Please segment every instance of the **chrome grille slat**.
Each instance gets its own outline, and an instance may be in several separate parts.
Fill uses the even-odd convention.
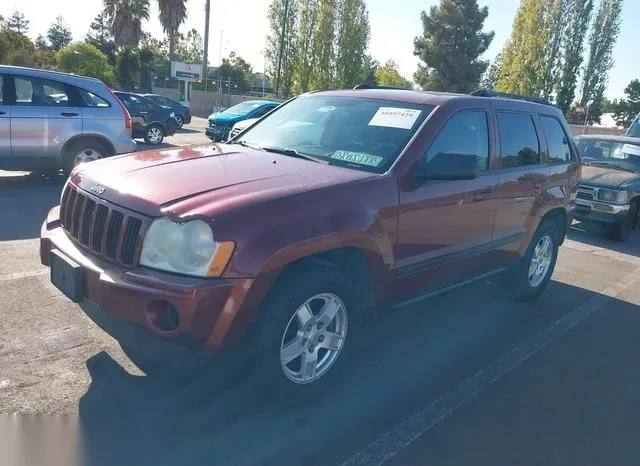
[[[143,227],[149,223],[134,213],[106,203],[87,193],[83,192],[72,186],[68,186],[62,196],[60,211],[60,219],[66,232],[80,244],[107,258],[121,263],[128,266],[136,265],[141,249]]]

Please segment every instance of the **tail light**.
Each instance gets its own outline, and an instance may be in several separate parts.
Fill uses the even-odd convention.
[[[132,128],[132,121],[131,116],[127,109],[121,101],[114,93],[110,88],[109,91],[111,94],[115,99],[119,105],[124,115],[125,119],[125,128],[129,130],[133,129]]]

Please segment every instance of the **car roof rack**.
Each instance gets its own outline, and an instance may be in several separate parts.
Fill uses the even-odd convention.
[[[471,96],[482,97],[505,98],[509,99],[525,101],[544,105],[553,106],[551,102],[546,99],[509,93],[499,92],[487,89],[478,89],[468,94]]]
[[[354,90],[373,89],[377,89],[398,90],[406,90],[408,89],[403,89],[396,87],[388,86],[384,86],[365,84],[358,84],[352,89]]]

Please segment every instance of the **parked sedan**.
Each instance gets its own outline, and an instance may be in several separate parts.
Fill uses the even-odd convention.
[[[139,94],[158,105],[159,105],[171,108],[174,112],[178,129],[182,128],[184,124],[187,124],[191,123],[192,116],[190,107],[183,103],[165,96],[154,94]]]
[[[175,112],[170,108],[158,105],[142,96],[136,94],[117,91],[114,93],[122,102],[128,110],[131,115],[133,123],[132,136],[135,138],[142,138],[149,144],[157,145],[163,143],[164,137],[174,135],[177,128],[177,123],[175,119]]]
[[[209,127],[205,130],[205,134],[211,139],[217,142],[222,141],[226,141],[233,126],[237,123],[244,120],[256,118],[260,118],[272,110],[279,105],[279,103],[270,101],[258,100],[253,101],[245,101],[221,112],[214,113],[209,116]]]
[[[577,137],[578,146],[582,154],[584,163],[581,180],[575,200],[576,208],[575,218],[582,221],[602,223],[610,226],[612,237],[619,241],[625,241],[636,227],[640,206],[640,139],[626,136],[588,135]]]

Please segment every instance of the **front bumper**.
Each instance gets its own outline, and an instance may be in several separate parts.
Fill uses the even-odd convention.
[[[629,205],[621,205],[609,204],[602,202],[584,200],[580,199],[575,199],[575,219],[581,221],[585,221],[612,224],[622,221],[628,214],[630,207]]]
[[[205,133],[207,137],[208,137],[216,142],[227,141],[230,129],[226,127],[215,126],[213,127],[210,126],[205,129]]]
[[[109,317],[119,319],[123,325],[105,328],[114,338],[121,340],[122,335],[131,334],[131,326],[139,327],[135,332],[142,330],[160,339],[193,351],[209,353],[234,346],[242,340],[247,329],[260,306],[266,289],[262,284],[270,279],[203,279],[184,277],[152,270],[143,267],[131,268],[98,258],[69,238],[61,226],[57,213],[57,208],[53,208],[41,229],[40,254],[42,264],[50,267],[52,249],[79,266],[83,282],[82,306],[85,310],[94,306]],[[179,314],[178,326],[168,331],[159,326],[158,313],[162,303],[169,303]]]

